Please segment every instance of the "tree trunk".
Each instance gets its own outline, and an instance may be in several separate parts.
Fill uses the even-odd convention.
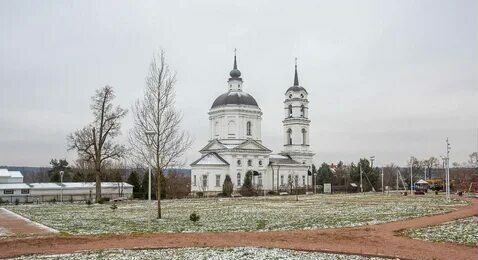
[[[158,170],[157,177],[157,194],[156,192],[157,200],[157,211],[158,215],[157,218],[160,219],[161,219],[161,170]]]
[[[100,170],[97,169],[96,172],[96,192],[95,197],[96,203],[99,203],[101,199],[101,174]]]

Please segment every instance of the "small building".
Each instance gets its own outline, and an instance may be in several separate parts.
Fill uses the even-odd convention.
[[[0,199],[4,202],[14,203],[18,200],[21,203],[62,201],[81,201],[94,200],[96,192],[96,182],[66,182],[62,184],[58,183],[4,183],[0,184]],[[132,198],[133,190],[133,186],[124,182],[101,182],[102,192],[102,197],[110,199],[121,198]]]
[[[0,183],[23,183],[23,175],[18,171],[10,171],[7,169],[0,169]]]

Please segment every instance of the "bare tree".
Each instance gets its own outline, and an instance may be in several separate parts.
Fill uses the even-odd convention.
[[[174,88],[176,81],[176,75],[170,69],[167,63],[166,64],[164,50],[160,54],[154,57],[150,65],[149,75],[147,76],[144,97],[136,102],[133,109],[134,113],[134,126],[129,135],[132,157],[135,162],[151,166],[157,177],[157,191],[158,209],[157,207],[158,218],[161,218],[161,177],[165,169],[170,166],[177,166],[181,164],[181,157],[191,145],[192,141],[188,134],[179,127],[182,120],[182,116],[175,106],[175,92]],[[152,136],[148,135],[153,131],[155,134]]]
[[[113,89],[110,85],[105,87],[98,89],[93,97],[90,107],[94,117],[94,121],[83,128],[76,131],[67,137],[69,150],[76,150],[80,159],[94,164],[96,185],[96,202],[99,202],[101,198],[101,182],[102,170],[108,161],[118,159],[123,157],[125,153],[125,147],[114,142],[115,137],[119,135],[121,126],[120,121],[126,115],[127,111],[119,106],[114,107],[113,102],[115,97]]]

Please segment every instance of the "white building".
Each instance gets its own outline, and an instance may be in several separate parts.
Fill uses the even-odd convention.
[[[23,175],[18,171],[9,171],[6,169],[0,169],[0,183],[23,183]]]
[[[295,69],[294,85],[285,92],[283,129],[284,137],[283,149],[279,155],[271,155],[272,151],[262,144],[261,125],[263,113],[255,99],[243,90],[243,81],[241,77],[241,73],[237,68],[236,56],[234,56],[234,63],[227,86],[227,92],[216,98],[209,111],[210,133],[208,144],[199,151],[203,155],[191,165],[191,192],[217,193],[222,191],[222,186],[226,175],[230,175],[236,191],[240,188],[248,171],[253,172],[253,184],[259,189],[266,191],[286,191],[292,182],[293,187],[304,187],[312,185],[311,178],[308,173],[312,164],[313,153],[311,152],[309,144],[309,127],[307,90],[299,85],[296,64]]]
[[[95,197],[95,189],[96,183],[92,182],[64,182],[63,184],[57,183],[18,183],[0,184],[0,198],[4,202],[14,203],[17,199],[20,203],[29,202],[49,202],[53,201],[60,202],[62,199],[64,202],[75,201],[94,201]],[[133,186],[127,183],[121,182],[101,182],[102,192],[102,197],[111,199],[120,198],[132,198]]]
[[[52,183],[23,183],[23,175],[19,172],[13,172],[13,177],[8,179],[8,181],[2,181],[7,179],[0,179],[0,199],[4,202],[14,203],[16,201],[23,203],[26,202],[32,202],[69,201],[79,201],[94,200],[96,191],[96,182],[74,182]],[[101,182],[102,192],[102,197],[111,199],[120,198],[132,198],[133,190],[133,186],[127,183],[121,182]],[[0,168],[0,173],[7,171]],[[17,181],[21,179],[21,183]]]

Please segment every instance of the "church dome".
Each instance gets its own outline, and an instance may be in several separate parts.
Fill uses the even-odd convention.
[[[250,94],[240,91],[230,91],[228,92],[223,94],[217,97],[214,102],[211,108],[211,109],[214,108],[222,106],[231,105],[244,105],[253,106],[259,108],[259,107],[256,101]]]
[[[241,76],[241,72],[237,69],[232,69],[234,70],[231,70],[230,74],[231,78],[239,78]]]

